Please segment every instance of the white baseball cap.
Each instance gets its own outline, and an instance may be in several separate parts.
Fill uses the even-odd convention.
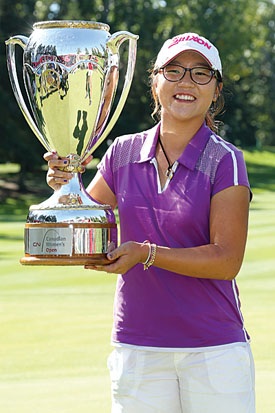
[[[185,33],[176,36],[171,39],[167,40],[163,45],[157,57],[155,65],[156,68],[161,68],[165,66],[177,56],[185,51],[193,51],[199,53],[209,64],[212,69],[219,71],[219,72],[222,77],[222,67],[221,62],[217,48],[207,39],[195,33]]]

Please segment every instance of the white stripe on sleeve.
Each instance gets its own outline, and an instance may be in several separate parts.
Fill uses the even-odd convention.
[[[234,185],[238,185],[238,169],[236,157],[235,153],[224,141],[220,141],[214,136],[216,135],[211,135],[211,137],[214,141],[216,143],[221,145],[231,154],[233,165],[234,184]]]

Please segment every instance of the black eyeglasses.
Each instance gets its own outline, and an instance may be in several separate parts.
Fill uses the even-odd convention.
[[[217,77],[216,71],[212,69],[204,67],[200,67],[186,68],[180,65],[176,64],[168,64],[168,65],[158,70],[163,72],[163,74],[166,80],[173,82],[181,81],[185,75],[189,70],[192,81],[200,85],[206,85],[211,81],[214,76]]]

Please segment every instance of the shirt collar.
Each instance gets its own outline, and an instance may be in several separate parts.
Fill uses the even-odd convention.
[[[212,132],[206,125],[205,121],[200,128],[196,133],[188,144],[183,152],[177,161],[189,169],[194,170],[197,162],[206,145],[206,144],[209,139]],[[161,123],[160,122],[149,130],[145,132],[145,139],[140,152],[140,156],[137,162],[144,162],[152,159],[155,155],[156,147],[158,139],[160,128]]]
[[[152,159],[155,155],[158,138],[160,129],[160,121],[159,123],[149,130],[145,132],[144,131],[145,139],[140,152],[140,156],[138,162],[144,162]]]
[[[204,149],[212,133],[212,131],[207,127],[205,121],[200,128],[193,137],[190,141],[181,155],[177,161],[185,166],[189,169],[194,170],[198,160]]]

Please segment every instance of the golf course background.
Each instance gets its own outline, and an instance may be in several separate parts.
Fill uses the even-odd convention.
[[[87,270],[80,267],[25,267],[18,264],[23,252],[23,230],[29,204],[41,202],[51,194],[45,182],[45,172],[41,171],[26,177],[27,192],[21,193],[17,191],[18,166],[13,164],[2,165],[0,167],[0,327],[1,331],[0,350],[0,413],[104,413],[110,412],[110,385],[106,362],[111,349],[110,339],[113,299],[116,276]],[[275,241],[275,149],[244,151],[254,197],[251,204],[248,240],[244,263],[237,278],[246,328],[251,336],[256,368],[256,396],[258,413],[275,413],[274,393],[275,382]],[[83,174],[87,183],[93,173],[93,169]]]

